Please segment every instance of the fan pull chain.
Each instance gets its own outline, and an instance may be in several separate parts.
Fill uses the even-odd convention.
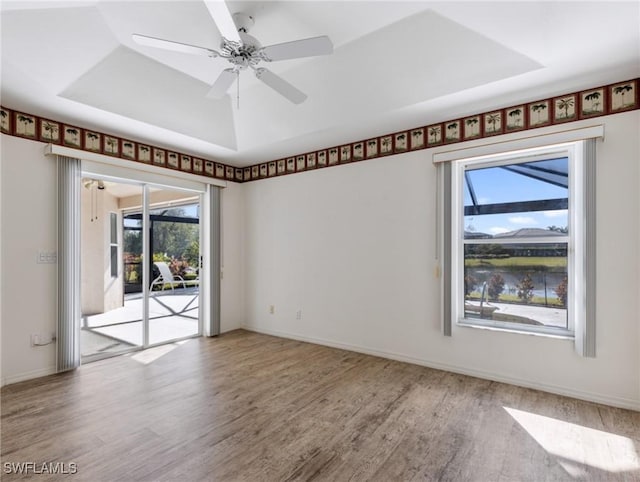
[[[240,70],[236,71],[237,79],[237,109],[239,110],[240,105],[239,100],[240,102],[240,90],[239,85],[240,79],[239,71]]]
[[[95,218],[95,210],[96,212],[95,203],[95,188],[92,181],[90,188],[91,212],[91,222],[94,222]]]

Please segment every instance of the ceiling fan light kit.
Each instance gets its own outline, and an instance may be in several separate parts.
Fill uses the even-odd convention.
[[[253,17],[241,12],[230,15],[225,2],[207,1],[206,4],[222,36],[220,51],[163,39],[137,34],[132,35],[133,40],[141,45],[195,55],[206,56],[212,58],[223,58],[233,66],[222,71],[207,94],[208,98],[218,99],[223,97],[234,82],[239,82],[239,72],[251,68],[259,80],[295,104],[300,104],[307,98],[305,94],[279,76],[264,67],[259,67],[259,63],[331,54],[333,50],[332,41],[326,36],[321,36],[281,43],[263,47],[259,41],[248,33],[255,23]]]

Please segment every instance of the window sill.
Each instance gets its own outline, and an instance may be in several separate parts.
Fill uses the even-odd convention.
[[[505,332],[514,334],[540,336],[542,337],[573,341],[575,338],[575,334],[566,330],[538,329],[519,329],[515,327],[507,326],[499,323],[491,322],[479,322],[476,320],[470,320],[462,319],[457,322],[457,326],[492,331]]]

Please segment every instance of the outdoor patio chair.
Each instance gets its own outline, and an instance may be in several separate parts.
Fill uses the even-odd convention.
[[[161,285],[163,290],[165,289],[165,285],[170,285],[171,289],[174,290],[174,285],[178,284],[182,284],[182,288],[186,288],[186,284],[184,279],[181,276],[172,274],[168,265],[164,262],[155,262],[154,264],[158,269],[160,271],[160,275],[153,280],[150,287],[151,291],[155,285]]]

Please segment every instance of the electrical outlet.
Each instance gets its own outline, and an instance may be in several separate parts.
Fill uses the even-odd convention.
[[[31,346],[43,346],[48,345],[52,343],[56,340],[55,334],[47,333],[42,333],[38,334],[31,334]]]
[[[275,305],[269,305],[269,313],[271,314],[275,314]]]

